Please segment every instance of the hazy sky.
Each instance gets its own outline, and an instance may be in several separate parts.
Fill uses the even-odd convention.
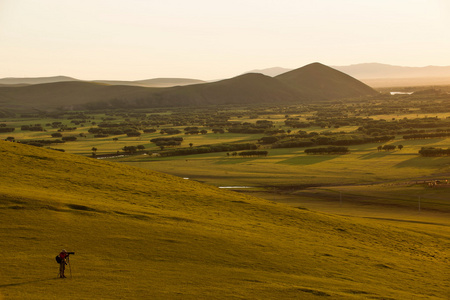
[[[297,68],[316,61],[329,65],[344,65],[373,62],[407,66],[450,65],[450,0],[225,0],[0,0],[0,77],[32,77],[65,75],[87,80],[102,79],[138,80],[159,77],[182,77],[208,80],[232,77],[250,70],[279,66],[289,68]]]

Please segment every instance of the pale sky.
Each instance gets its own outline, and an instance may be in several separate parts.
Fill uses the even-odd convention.
[[[233,77],[250,70],[274,67],[297,68],[313,62],[334,66],[374,62],[405,66],[450,66],[450,0],[201,0],[0,0],[0,77],[35,77],[64,75],[86,80],[110,79],[119,80],[137,80],[161,77],[176,77],[209,80]]]

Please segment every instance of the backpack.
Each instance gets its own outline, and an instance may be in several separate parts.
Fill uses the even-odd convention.
[[[60,256],[58,254],[55,258],[57,263],[59,263],[60,265],[61,261],[62,261]]]

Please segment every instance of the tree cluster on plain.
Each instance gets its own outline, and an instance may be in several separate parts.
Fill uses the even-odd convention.
[[[418,151],[420,155],[426,157],[431,157],[446,156],[450,156],[450,148],[446,149],[430,147],[422,147],[422,149]]]
[[[307,149],[306,148],[304,152],[307,154],[347,154],[350,152],[348,148],[347,147],[343,147],[329,146],[330,147],[313,148]]]

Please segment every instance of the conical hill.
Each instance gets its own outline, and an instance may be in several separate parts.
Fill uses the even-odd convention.
[[[319,63],[313,63],[300,68],[284,73],[275,77],[277,79],[298,91],[302,98],[310,100],[330,100],[346,98],[353,98],[372,95],[376,95],[378,92],[360,81],[344,73]]]

